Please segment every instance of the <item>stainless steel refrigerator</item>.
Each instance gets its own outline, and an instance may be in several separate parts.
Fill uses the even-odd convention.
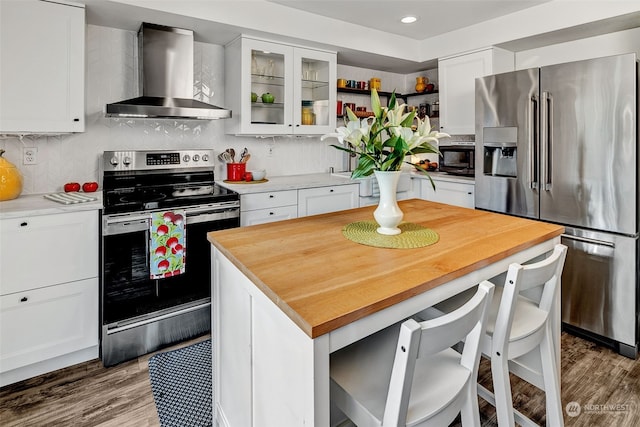
[[[639,93],[638,62],[634,53],[510,72],[476,79],[476,208],[563,224],[566,231],[561,240],[569,249],[562,279],[562,321],[566,329],[609,345],[628,357],[637,358],[640,324],[639,315],[639,198],[638,105]]]

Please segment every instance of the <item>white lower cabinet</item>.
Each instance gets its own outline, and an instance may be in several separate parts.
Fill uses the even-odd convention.
[[[246,226],[278,221],[297,217],[297,190],[285,190],[281,191],[276,191],[259,193],[241,194],[241,212],[240,216],[241,222],[241,226]]]
[[[0,364],[2,372],[9,371],[98,345],[98,277],[91,279],[26,291],[0,297],[0,334],[1,338],[0,355]]]
[[[436,189],[434,190],[429,180],[421,180],[421,184],[420,198],[427,200],[458,206],[470,208],[474,209],[475,205],[474,191],[475,187],[473,183],[466,183],[446,181],[442,181],[434,179]]]
[[[278,221],[295,218],[297,217],[297,205],[290,206],[284,206],[241,212],[241,226],[245,226],[254,225]]]
[[[359,184],[347,185],[323,187],[304,189],[298,190],[298,216],[300,217],[338,211],[342,210],[355,208],[359,206]]]
[[[339,185],[267,192],[241,194],[241,213],[240,218],[241,226],[246,226],[272,222],[305,216],[331,212],[358,207],[359,184],[349,184],[347,185]]]
[[[18,218],[0,219],[0,387],[5,385],[98,357],[99,332],[98,303],[99,299],[98,266],[98,210],[90,210],[47,215],[28,215]]]

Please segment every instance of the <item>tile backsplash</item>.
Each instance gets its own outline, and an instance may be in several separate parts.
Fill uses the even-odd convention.
[[[88,25],[86,33],[86,62],[85,95],[86,131],[82,133],[50,136],[27,135],[23,137],[5,136],[0,139],[0,147],[6,150],[4,156],[18,167],[24,178],[23,194],[32,194],[62,191],[64,183],[72,181],[78,182],[99,181],[102,151],[133,149],[175,149],[208,148],[219,152],[232,146],[238,152],[247,147],[252,156],[247,169],[265,169],[268,176],[326,172],[333,166],[337,171],[343,169],[343,154],[329,145],[335,141],[320,141],[320,137],[282,137],[266,138],[238,137],[224,134],[224,120],[204,121],[181,120],[125,119],[106,118],[103,111],[106,104],[138,96],[137,45],[135,32],[92,25]],[[194,97],[207,103],[224,106],[224,46],[196,42],[194,48]],[[23,147],[34,147],[38,149],[36,165],[22,165]],[[220,164],[216,171],[218,179],[225,179],[225,173]]]

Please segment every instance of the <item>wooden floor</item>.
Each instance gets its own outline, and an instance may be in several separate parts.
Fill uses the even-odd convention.
[[[148,360],[151,355],[146,355],[135,360],[105,369],[98,360],[89,362],[0,388],[0,425],[4,427],[59,426],[159,426],[148,377]],[[570,426],[580,426],[635,427],[640,425],[640,362],[622,357],[603,347],[563,333],[562,338],[562,393],[563,407],[573,401],[580,405],[581,413],[574,417],[565,416],[565,425]],[[537,389],[512,377],[514,404],[522,412],[538,423],[544,426],[544,394]],[[481,400],[481,416],[483,426],[496,426],[495,409]],[[488,363],[481,363],[480,382],[490,387],[490,375]],[[209,337],[205,336],[172,348],[175,348],[201,341]]]

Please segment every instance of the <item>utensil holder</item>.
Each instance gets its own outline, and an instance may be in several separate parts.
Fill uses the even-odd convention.
[[[246,163],[227,163],[227,181],[240,181],[244,180],[244,176],[246,171]]]

